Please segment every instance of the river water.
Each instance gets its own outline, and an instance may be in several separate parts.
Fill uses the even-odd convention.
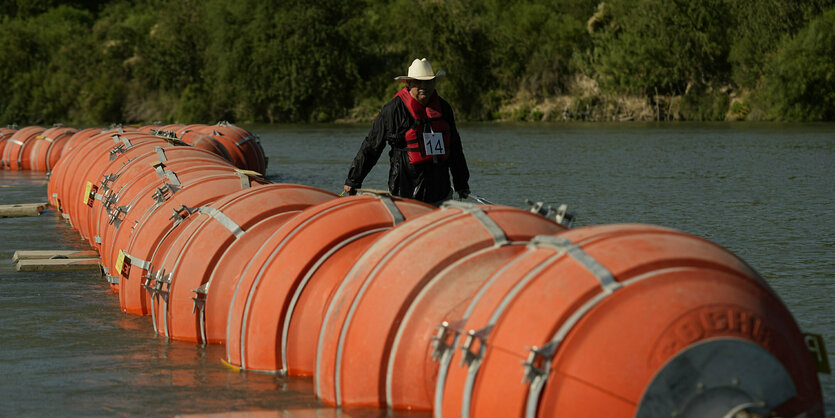
[[[577,217],[575,226],[611,223],[645,223],[671,227],[712,240],[744,259],[765,278],[784,301],[803,330],[824,335],[832,366],[835,362],[835,125],[724,124],[628,124],[468,124],[460,127],[471,174],[471,191],[495,203],[524,207],[526,198],[555,206],[564,202]],[[87,249],[76,232],[49,211],[38,218],[0,218],[0,416],[169,415],[263,410],[288,411],[291,416],[314,410],[317,416],[341,415],[314,399],[311,380],[232,371],[222,366],[223,346],[199,347],[189,343],[169,342],[155,336],[149,319],[121,314],[116,294],[94,273],[16,273],[10,259],[16,249]],[[277,182],[299,183],[338,192],[368,125],[245,126],[260,136],[269,159],[268,178]],[[0,171],[0,204],[46,201],[46,188],[43,175]],[[368,188],[385,189],[388,166],[386,153],[363,185]],[[820,374],[828,416],[835,416],[835,377]],[[382,412],[374,410],[351,410],[340,414],[374,416]]]

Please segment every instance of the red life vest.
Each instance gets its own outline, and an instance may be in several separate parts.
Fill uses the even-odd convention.
[[[440,100],[438,93],[433,94],[426,106],[423,105],[412,97],[406,87],[398,92],[395,97],[399,97],[404,103],[415,120],[415,125],[405,133],[405,142],[410,164],[414,165],[432,160],[436,157],[441,160],[446,160],[450,153],[450,125],[443,117]],[[424,137],[424,133],[430,133],[430,127],[432,132],[442,134],[443,143],[437,140],[428,144],[433,149],[427,150],[427,143]]]

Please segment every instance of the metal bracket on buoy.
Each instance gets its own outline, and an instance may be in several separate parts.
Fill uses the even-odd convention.
[[[110,161],[114,161],[117,157],[118,155],[127,151],[127,147],[123,144],[118,144],[110,151],[109,156]]]
[[[472,365],[472,363],[482,358],[486,349],[486,343],[487,337],[492,329],[493,325],[491,325],[479,330],[471,330],[467,331],[465,340],[463,344],[458,347],[462,350],[462,357],[461,366],[467,365],[468,367]],[[473,347],[477,342],[477,352],[473,352]]]
[[[118,196],[113,190],[109,190],[105,193],[104,193],[101,200],[102,204],[106,209],[108,213],[109,213],[112,206],[118,202]]]
[[[174,214],[168,220],[174,220],[174,226],[178,225],[186,218],[197,211],[197,208],[190,208],[183,204],[180,208],[173,209]]]
[[[526,361],[521,362],[525,369],[525,374],[522,382],[523,384],[532,382],[536,379],[542,377],[548,373],[546,366],[547,361],[551,359],[556,351],[557,345],[555,342],[550,342],[541,348],[534,346],[525,348],[530,352]]]
[[[197,313],[200,323],[199,327],[200,331],[200,341],[205,344],[207,340],[205,318],[205,310],[206,298],[209,286],[209,282],[206,282],[199,287],[192,290],[195,294],[195,295],[192,299],[194,303],[192,314]]]
[[[205,305],[205,297],[208,292],[208,282],[203,284],[197,288],[192,290],[196,295],[192,297],[193,303],[193,307],[192,314],[197,313],[198,309],[202,311]]]
[[[153,286],[152,287],[152,282],[155,282],[157,278],[164,274],[164,269],[156,270],[150,269],[141,277],[144,279],[141,285],[148,293],[152,298],[155,294],[155,290]]]
[[[568,212],[568,208],[567,204],[562,204],[556,209],[549,205],[545,206],[544,202],[540,201],[536,202],[526,199],[526,203],[531,206],[529,211],[550,219],[553,219],[560,224],[570,228],[575,219],[575,214]]]
[[[110,183],[114,182],[115,180],[119,178],[119,175],[115,173],[111,173],[111,174],[104,175],[101,181],[100,180],[100,185],[99,189],[102,193],[106,192],[110,190]]]
[[[455,339],[458,334],[457,327],[455,327],[447,321],[444,321],[438,325],[436,335],[431,337],[432,342],[431,345],[433,350],[432,353],[432,357],[433,361],[440,361],[446,353],[452,350]]]
[[[169,199],[178,189],[177,187],[171,184],[167,183],[163,183],[162,187],[158,187],[151,197],[158,203],[156,204],[161,204]]]
[[[165,274],[163,269],[156,275],[154,289],[154,294],[163,298],[166,303],[168,303],[169,290],[163,290],[163,286],[169,286],[172,281],[172,273]]]
[[[122,223],[122,219],[119,219],[119,214],[122,213],[126,214],[130,211],[130,206],[118,206],[113,210],[108,212],[110,216],[109,215],[108,223],[115,226],[118,230]]]

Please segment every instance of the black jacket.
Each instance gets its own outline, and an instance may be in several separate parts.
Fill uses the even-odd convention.
[[[405,147],[405,134],[413,125],[415,121],[405,104],[396,97],[385,105],[373,123],[371,130],[363,142],[351,166],[345,184],[355,188],[360,188],[364,179],[377,162],[387,143],[391,148],[389,154],[391,163],[388,186],[392,195],[416,199],[430,203],[437,203],[451,196],[450,177],[451,172],[455,190],[461,192],[469,192],[468,180],[469,173],[463,151],[459,134],[455,125],[452,108],[444,99],[440,99],[443,114],[451,129],[450,146],[450,153],[446,161],[430,162],[411,165]]]

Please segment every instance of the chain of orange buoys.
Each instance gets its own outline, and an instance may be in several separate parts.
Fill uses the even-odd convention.
[[[126,313],[150,316],[157,334],[173,339],[226,345],[226,363],[238,369],[314,377],[316,395],[328,404],[432,411],[439,416],[720,416],[741,411],[784,416],[822,416],[822,396],[814,365],[795,321],[778,296],[745,262],[712,242],[672,229],[640,224],[603,225],[569,228],[539,213],[511,207],[447,201],[440,208],[374,191],[346,197],[303,185],[269,183],[261,178],[267,162],[257,136],[241,128],[222,122],[216,125],[176,125],[77,130],[61,126],[0,129],[0,151],[4,169],[49,171],[48,201],[100,254],[103,271]]]

